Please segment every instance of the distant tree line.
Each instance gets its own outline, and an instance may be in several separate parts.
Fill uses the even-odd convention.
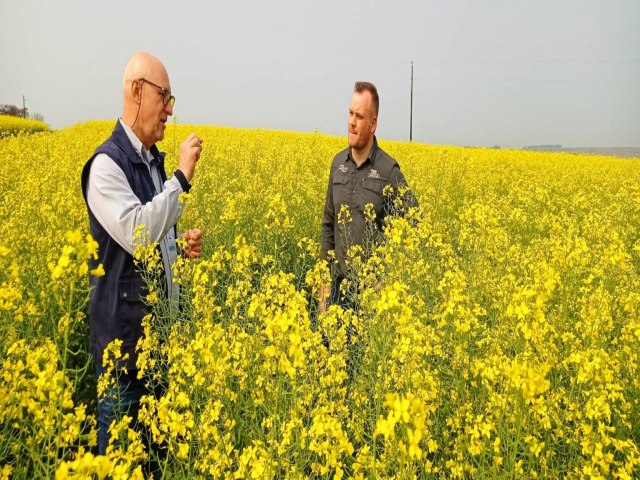
[[[30,118],[39,121],[44,122],[44,117],[40,113],[36,113],[30,114],[27,108],[20,108],[14,105],[0,104],[0,115],[6,115],[19,117],[26,118]]]
[[[535,145],[527,146],[523,147],[524,150],[541,151],[554,151],[563,149],[561,144],[544,144],[542,145]]]

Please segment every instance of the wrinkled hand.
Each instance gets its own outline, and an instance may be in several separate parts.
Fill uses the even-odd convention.
[[[330,290],[330,285],[324,285],[320,287],[319,298],[319,307],[320,313],[326,313],[327,309],[327,301],[329,297],[331,289]]]
[[[202,139],[193,133],[191,133],[187,139],[180,145],[180,151],[178,168],[183,172],[188,182],[190,182],[195,172],[196,164],[200,158],[202,150]]]
[[[186,244],[184,254],[185,258],[192,259],[199,258],[202,250],[202,231],[198,228],[190,229],[183,233],[182,238]]]

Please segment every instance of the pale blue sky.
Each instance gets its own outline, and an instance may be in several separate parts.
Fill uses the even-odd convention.
[[[496,0],[388,1],[352,2],[348,0],[243,2],[114,1],[108,2],[0,0],[0,102],[21,105],[24,94],[30,111],[41,113],[54,129],[91,119],[116,118],[120,113],[123,68],[135,50],[147,50],[164,61],[171,78],[178,122],[256,128],[313,131],[345,135],[349,98],[355,80],[370,80],[378,86],[381,99],[378,138],[404,140],[409,138],[410,61],[414,60],[414,141],[439,144],[520,146],[549,143],[577,147],[640,146],[640,0]]]

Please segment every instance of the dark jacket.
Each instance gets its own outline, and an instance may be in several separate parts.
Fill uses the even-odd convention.
[[[106,274],[102,277],[90,276],[91,288],[89,306],[90,338],[90,350],[96,362],[102,363],[104,349],[115,339],[122,339],[122,354],[128,354],[129,358],[122,364],[132,370],[136,368],[137,355],[135,349],[137,343],[143,334],[141,323],[143,316],[147,313],[143,298],[147,292],[141,276],[134,265],[133,256],[126,251],[111,237],[97,220],[87,204],[91,234],[98,243],[98,259],[92,262],[92,269],[102,262]],[[86,204],[90,167],[95,157],[102,153],[111,158],[124,172],[131,188],[143,205],[154,198],[154,184],[147,167],[134,149],[122,126],[118,121],[111,136],[97,148],[93,155],[84,166],[82,174],[82,189]],[[163,182],[167,180],[164,166],[164,153],[160,153],[154,144],[150,151],[159,162],[159,169]]]

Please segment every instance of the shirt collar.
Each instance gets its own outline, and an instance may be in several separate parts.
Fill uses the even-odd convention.
[[[374,136],[374,141],[370,152],[367,158],[363,164],[368,160],[371,164],[373,166],[378,149],[377,139],[375,135]],[[351,147],[349,147],[347,151],[347,160],[350,160],[355,163],[355,162],[351,153]]]
[[[146,148],[138,138],[131,128],[119,117],[119,121],[125,132],[132,146],[140,158],[145,162],[149,162],[153,159],[153,155]]]

